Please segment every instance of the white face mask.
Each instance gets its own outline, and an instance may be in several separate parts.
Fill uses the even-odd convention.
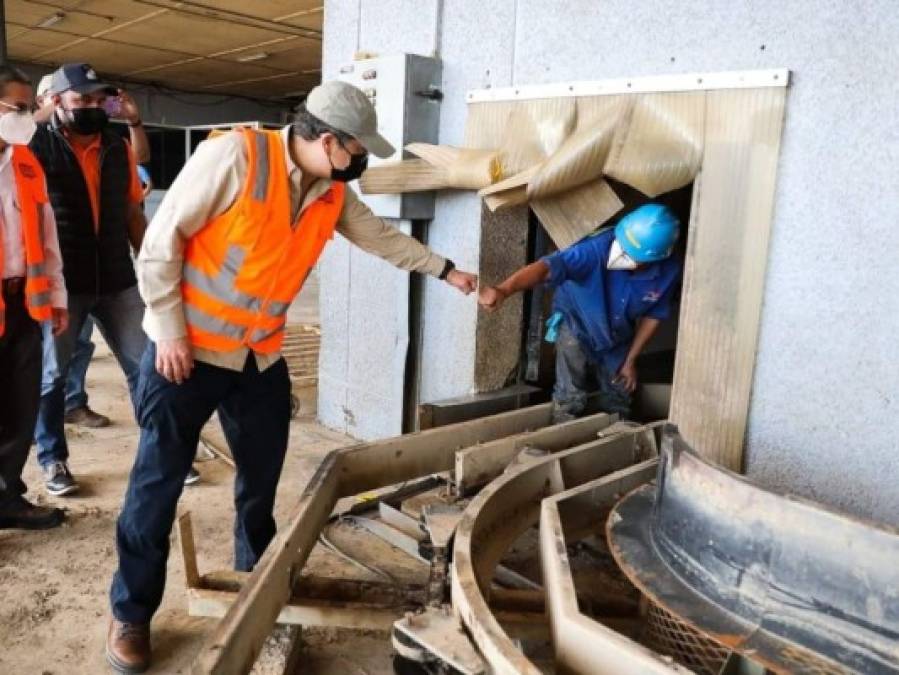
[[[22,112],[24,113],[10,111],[0,115],[0,136],[7,144],[22,145],[27,145],[31,140],[36,130],[36,126],[31,112]]]
[[[612,270],[633,270],[637,268],[637,263],[626,254],[621,247],[616,238],[611,245],[610,252],[607,264],[607,269]]]

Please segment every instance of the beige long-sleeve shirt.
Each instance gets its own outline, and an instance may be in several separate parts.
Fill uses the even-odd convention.
[[[21,218],[14,172],[11,161],[12,147],[7,145],[0,154],[0,232],[2,256],[2,278],[26,277],[26,260]],[[51,305],[56,308],[67,308],[67,293],[63,277],[63,265],[57,235],[56,223],[51,204],[48,202],[42,206],[41,218],[43,231],[45,271],[50,283],[50,295]]]
[[[185,337],[186,333],[180,285],[182,280],[183,256],[186,242],[210,220],[226,211],[238,197],[248,174],[248,158],[243,135],[230,133],[202,142],[185,165],[168,191],[146,232],[137,263],[138,285],[146,307],[143,327],[152,341]],[[336,230],[354,244],[402,269],[439,276],[445,266],[445,259],[373,214],[352,190],[348,189]],[[291,208],[294,219],[330,187],[331,180],[317,179],[304,195],[301,189],[302,173],[288,151],[284,152],[290,184]],[[243,369],[248,353],[247,346],[228,352],[217,352],[195,348],[193,357],[206,363],[238,371]],[[262,371],[279,359],[281,355],[255,353],[257,367]],[[290,126],[282,130],[285,149],[289,147]]]

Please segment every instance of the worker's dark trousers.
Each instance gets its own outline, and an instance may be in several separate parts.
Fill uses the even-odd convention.
[[[595,390],[599,398],[599,410],[610,413],[617,413],[621,419],[626,419],[630,416],[631,397],[625,388],[612,382],[617,374],[612,372],[590,359],[578,340],[564,323],[559,331],[556,343],[556,380],[553,393],[553,420],[558,423],[580,416],[584,412],[588,393]]]
[[[0,338],[0,511],[9,502],[25,493],[26,487],[20,477],[28,455],[39,407],[42,351],[41,346],[41,327],[26,311],[23,294],[4,294],[5,310],[5,332]]]
[[[191,376],[181,385],[173,384],[158,374],[155,368],[156,346],[150,342],[140,363],[136,410],[141,432],[138,450],[116,531],[119,566],[114,576],[110,594],[113,615],[122,622],[148,623],[160,603],[164,590],[170,533],[184,480],[192,464],[202,428],[216,409],[237,468],[235,483],[235,569],[249,572],[275,534],[273,506],[287,445],[290,410],[290,384],[284,359],[259,373],[253,355],[249,356],[242,373],[197,362]]]

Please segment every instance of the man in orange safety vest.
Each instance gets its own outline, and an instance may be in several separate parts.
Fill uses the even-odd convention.
[[[149,623],[163,596],[170,532],[177,502],[204,424],[216,409],[237,467],[235,491],[235,568],[250,571],[274,535],[273,502],[287,446],[290,409],[290,384],[286,365],[280,355],[287,309],[336,230],[356,245],[403,269],[432,274],[467,294],[476,289],[477,278],[375,216],[346,185],[364,172],[369,152],[383,158],[392,155],[395,149],[378,133],[375,109],[363,92],[347,83],[331,81],[313,89],[293,123],[279,131],[236,130],[202,142],[172,185],[146,233],[138,264],[138,282],[147,307],[143,326],[151,340],[141,364],[136,407],[142,435],[117,529],[119,565],[111,587],[112,618],[107,639],[107,660],[122,672],[139,672],[150,663]]]
[[[65,517],[61,509],[32,504],[23,497],[26,487],[21,478],[33,435],[39,407],[42,363],[41,322],[48,322],[57,336],[65,331],[68,323],[67,298],[54,216],[49,203],[45,178],[40,164],[27,146],[36,129],[32,115],[33,93],[29,78],[18,69],[0,65],[0,277],[3,283],[0,298],[0,442],[0,528],[44,529],[59,526]]]

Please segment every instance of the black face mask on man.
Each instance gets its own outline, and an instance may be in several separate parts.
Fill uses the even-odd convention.
[[[355,154],[347,151],[351,158],[348,166],[343,169],[337,169],[334,164],[329,154],[329,162],[331,165],[331,179],[336,181],[345,182],[350,182],[357,179],[363,174],[367,167],[368,159],[368,153]],[[345,146],[338,141],[342,147],[346,150]]]
[[[106,111],[102,108],[91,107],[87,108],[63,109],[63,121],[65,125],[72,129],[75,133],[83,135],[93,135],[99,133],[107,126],[109,119]]]

